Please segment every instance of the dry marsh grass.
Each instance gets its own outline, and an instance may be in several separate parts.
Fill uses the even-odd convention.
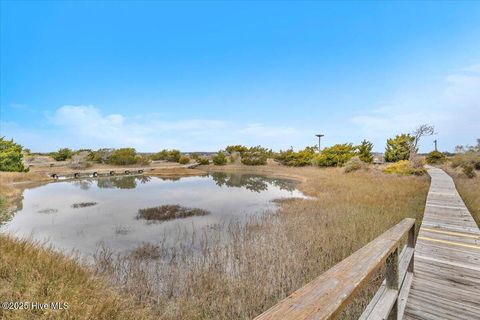
[[[42,174],[29,172],[28,173],[14,172],[0,172],[0,196],[10,205],[21,196],[24,188],[29,185],[43,183],[49,180],[48,176]]]
[[[278,176],[294,177],[301,181],[300,190],[314,198],[282,200],[278,211],[251,218],[246,224],[235,221],[225,222],[198,236],[180,236],[175,246],[167,245],[163,242],[139,249],[136,253],[124,256],[114,256],[106,249],[99,251],[95,257],[97,274],[104,276],[129,296],[134,296],[138,305],[151,306],[156,318],[161,319],[250,319],[273,305],[296,289],[307,283],[406,217],[412,217],[421,222],[429,183],[428,177],[387,175],[375,169],[344,174],[342,169],[292,168],[264,166],[252,171],[260,173],[272,172]],[[345,318],[353,318],[354,309]],[[153,249],[155,259],[148,258]],[[146,259],[138,259],[144,255]]]
[[[477,174],[474,178],[469,178],[463,174],[459,168],[453,168],[445,166],[443,168],[447,171],[454,181],[457,189],[459,193],[473,217],[480,227],[480,173],[477,169]]]
[[[34,319],[126,319],[148,319],[151,315],[148,309],[132,305],[131,301],[121,296],[115,289],[96,277],[85,267],[73,259],[68,258],[49,249],[41,248],[37,245],[25,240],[14,239],[8,236],[0,235],[0,301],[22,301],[44,303],[57,302],[68,303],[68,310],[4,310],[0,308],[0,318],[13,320]]]

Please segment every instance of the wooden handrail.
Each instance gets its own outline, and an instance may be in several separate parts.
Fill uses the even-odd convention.
[[[404,304],[399,303],[399,297],[405,297],[410,286],[413,270],[413,257],[415,242],[414,238],[415,220],[408,218],[402,221],[342,261],[274,306],[255,318],[255,320],[291,320],[324,319],[335,319],[364,287],[379,268],[386,264],[386,279],[362,315],[360,319],[397,319],[403,312]],[[399,256],[399,246],[403,237],[408,231],[408,242]]]

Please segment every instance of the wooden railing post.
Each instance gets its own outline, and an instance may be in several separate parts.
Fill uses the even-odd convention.
[[[399,267],[398,250],[397,246],[394,251],[388,256],[386,263],[386,285],[388,289],[393,289],[399,291],[399,273],[398,271]],[[394,304],[391,310],[389,315],[388,320],[397,320],[398,312],[398,299],[396,299]]]
[[[414,249],[415,247],[415,223],[410,229],[408,233],[408,240],[407,244],[408,248],[410,248]],[[413,255],[408,266],[408,270],[406,271],[413,273],[414,271],[414,255]]]

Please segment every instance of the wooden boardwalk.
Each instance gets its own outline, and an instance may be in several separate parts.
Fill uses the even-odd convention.
[[[428,172],[431,177],[431,184],[427,199],[426,208],[416,244],[414,259],[415,263],[413,280],[407,300],[403,319],[416,320],[420,319],[431,320],[447,319],[458,320],[462,319],[469,320],[480,319],[480,231],[458,193],[452,180],[443,170],[429,167]]]

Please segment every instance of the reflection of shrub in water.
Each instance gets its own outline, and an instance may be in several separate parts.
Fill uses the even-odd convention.
[[[289,180],[276,178],[264,177],[256,175],[246,174],[239,174],[219,172],[215,172],[211,174],[211,176],[218,186],[237,187],[243,187],[250,191],[259,192],[268,190],[268,185],[270,184],[276,186],[282,190],[293,191],[295,188],[295,182]]]
[[[118,189],[133,189],[137,187],[137,182],[140,182],[142,184],[149,182],[152,178],[148,176],[124,176],[122,177],[116,177],[104,178],[98,179],[97,185],[99,188]]]
[[[173,182],[181,180],[181,177],[177,177],[171,176],[173,177],[158,177],[163,181],[173,181]]]
[[[88,180],[82,180],[78,181],[73,181],[70,183],[78,187],[83,190],[87,190],[91,188],[90,187],[92,183],[92,181]]]
[[[180,218],[184,218],[192,216],[201,216],[209,214],[209,212],[205,210],[197,208],[189,208],[183,207],[179,205],[162,205],[157,207],[140,209],[138,211],[137,219],[142,219],[150,221],[163,221],[175,219]]]
[[[97,204],[97,202],[82,202],[80,203],[71,204],[73,205],[70,207],[75,208],[81,208],[93,206]]]
[[[38,213],[47,214],[56,213],[59,211],[56,209],[45,209],[37,211]]]

